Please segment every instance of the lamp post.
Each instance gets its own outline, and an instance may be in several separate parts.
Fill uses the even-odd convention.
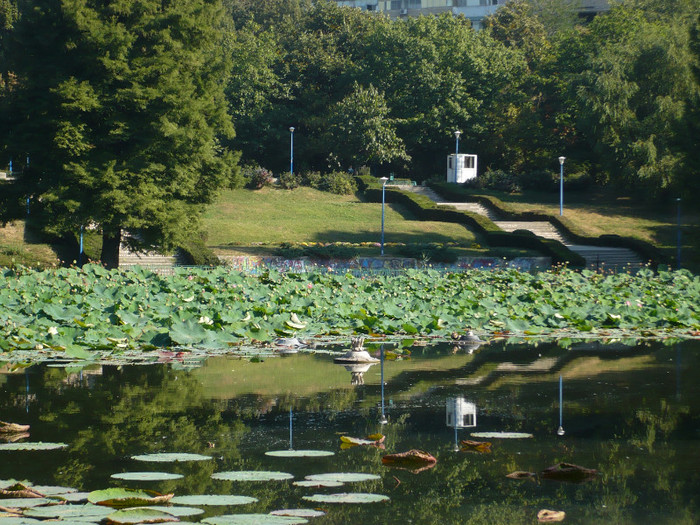
[[[384,256],[384,232],[385,210],[385,190],[386,184],[389,179],[386,177],[381,177],[380,180],[383,181],[382,188],[382,197],[381,220],[381,240],[380,247],[381,245],[380,254],[382,256]]]
[[[560,164],[560,216],[564,215],[563,214],[563,183],[564,167],[565,157],[561,155],[558,159]]]
[[[384,363],[385,359],[384,344],[382,344],[380,348],[380,355],[381,359],[380,364],[381,396],[381,411],[379,423],[382,425],[389,423],[385,413],[385,408],[384,373]]]
[[[289,127],[290,135],[290,174],[293,175],[293,164],[294,144],[294,134],[295,128],[293,127]]]
[[[459,142],[459,138],[461,134],[461,130],[457,130],[454,132],[456,139],[456,146],[454,170],[454,182],[457,183],[457,166],[458,162]]]

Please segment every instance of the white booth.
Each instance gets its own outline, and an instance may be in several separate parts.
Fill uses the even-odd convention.
[[[471,180],[476,179],[477,175],[477,155],[465,154],[452,154],[447,156],[447,182],[458,183],[462,183]]]
[[[462,396],[454,398],[448,398],[446,401],[446,426],[457,429],[475,427],[477,424],[477,408],[474,402],[468,402]]]

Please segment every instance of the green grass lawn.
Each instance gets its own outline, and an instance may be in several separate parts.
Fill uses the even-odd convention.
[[[207,236],[207,244],[219,253],[264,253],[271,250],[270,246],[285,242],[348,242],[352,243],[379,242],[381,237],[381,203],[362,202],[356,195],[336,195],[305,187],[289,190],[269,187],[254,191],[242,189],[225,191],[214,205],[209,207],[203,218],[203,226]],[[385,210],[385,254],[390,255],[397,253],[392,243],[416,244],[453,242],[459,245],[458,254],[482,256],[487,253],[502,256],[527,254],[523,251],[500,249],[494,252],[481,247],[473,232],[458,224],[417,220],[402,207],[387,204]],[[362,249],[362,255],[380,255],[378,246]]]
[[[18,265],[37,267],[43,267],[56,266],[60,262],[56,254],[50,246],[42,243],[32,234],[30,230],[25,230],[24,221],[14,221],[0,227],[0,267],[7,267]]]

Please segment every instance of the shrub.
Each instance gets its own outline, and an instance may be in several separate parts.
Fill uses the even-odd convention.
[[[517,176],[506,172],[502,170],[490,170],[483,174],[477,178],[477,185],[478,187],[514,193],[520,191],[521,187]]]
[[[187,264],[198,266],[216,266],[221,265],[221,261],[206,245],[203,239],[197,238],[189,238],[180,248],[181,255]]]
[[[524,173],[518,177],[521,187],[526,190],[551,191],[555,190],[557,186],[554,183],[555,179],[552,172],[544,170],[536,170]]]
[[[324,176],[320,189],[335,194],[344,195],[353,193],[358,189],[353,175],[346,172],[336,171]]]
[[[289,172],[283,172],[279,177],[279,184],[283,189],[287,189],[289,190],[297,188],[301,185],[302,179],[300,175]]]
[[[275,255],[283,257],[287,259],[297,259],[301,257],[305,256],[305,251],[303,247],[293,244],[294,243],[283,242],[274,251]]]
[[[264,168],[260,167],[256,167],[249,171],[248,183],[248,187],[254,189],[260,189],[271,184],[273,180],[272,173],[268,170]]]
[[[302,185],[310,187],[316,189],[321,189],[320,187],[322,183],[323,178],[320,172],[316,171],[312,171],[308,172],[305,172],[302,178]]]
[[[326,260],[331,259],[338,259],[347,260],[352,259],[357,256],[358,252],[356,247],[330,244],[325,245],[321,244],[303,246],[297,244],[284,242],[275,250],[274,254],[289,259],[297,259],[303,257]]]

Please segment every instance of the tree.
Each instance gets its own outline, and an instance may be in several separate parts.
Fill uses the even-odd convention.
[[[31,155],[31,169],[26,169],[15,189],[22,195],[33,194],[38,205],[32,216],[44,227],[59,234],[76,230],[81,226],[95,225],[103,235],[102,262],[111,267],[118,266],[118,254],[123,230],[140,235],[129,235],[124,240],[137,247],[172,246],[193,230],[200,210],[234,174],[237,156],[220,145],[220,137],[233,137],[233,128],[225,109],[224,88],[228,67],[224,51],[224,12],[218,0],[130,0],[116,4],[99,0],[20,0],[11,65],[17,76],[18,88],[13,95],[13,130],[8,139],[14,152]]]
[[[366,89],[356,83],[352,92],[330,110],[331,117],[328,124],[327,143],[330,158],[341,168],[352,166],[384,164],[400,160],[409,160],[402,141],[396,134],[394,123],[388,116],[389,110],[383,95],[372,84]]]

